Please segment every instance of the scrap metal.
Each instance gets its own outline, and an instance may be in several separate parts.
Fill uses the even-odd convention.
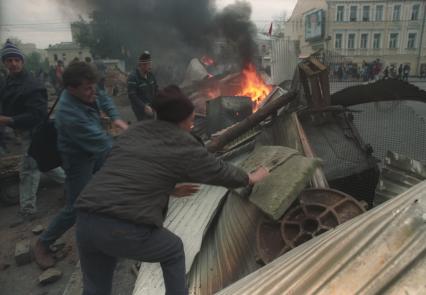
[[[403,194],[321,235],[288,252],[264,267],[218,293],[218,295],[244,295],[325,294],[426,294],[425,278],[426,270],[426,180]]]

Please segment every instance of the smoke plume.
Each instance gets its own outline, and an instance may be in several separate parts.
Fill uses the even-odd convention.
[[[213,0],[86,0],[64,0],[67,7],[79,10],[84,14],[89,14],[92,21],[96,20],[97,27],[100,33],[104,27],[109,29],[101,33],[98,42],[106,49],[103,58],[110,57],[116,58],[121,54],[129,57],[129,63],[136,60],[140,53],[145,50],[151,51],[155,68],[162,70],[166,76],[165,80],[176,81],[181,73],[192,58],[206,55],[215,56],[218,39],[230,47],[236,62],[243,66],[253,60],[256,48],[253,37],[256,32],[256,28],[250,20],[251,8],[248,2],[240,1],[228,6],[222,11],[218,11]]]

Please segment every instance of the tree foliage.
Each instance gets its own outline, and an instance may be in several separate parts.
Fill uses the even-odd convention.
[[[41,54],[37,52],[33,52],[29,54],[28,54],[25,59],[25,66],[28,71],[31,71],[36,74],[41,70],[45,72],[47,72],[49,68],[47,59],[43,60]]]
[[[92,55],[96,58],[100,58],[127,59],[130,55],[123,44],[121,44],[120,37],[115,27],[102,12],[94,10],[90,17],[90,21],[88,21],[81,19],[79,21],[72,23],[73,29],[75,32],[75,37],[77,41],[81,46],[89,48]]]

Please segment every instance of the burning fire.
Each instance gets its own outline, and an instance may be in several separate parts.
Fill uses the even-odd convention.
[[[254,111],[256,111],[261,101],[266,98],[271,91],[272,91],[272,87],[266,84],[257,72],[253,64],[249,64],[243,71],[242,90],[235,95],[240,96],[245,96],[250,97],[255,104]]]

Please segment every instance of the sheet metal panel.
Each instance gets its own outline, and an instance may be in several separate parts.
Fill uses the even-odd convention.
[[[182,239],[185,250],[185,260],[187,273],[189,272],[195,257],[200,250],[203,237],[212,219],[215,215],[218,207],[221,201],[227,192],[227,189],[222,187],[202,185],[200,191],[194,196],[187,198],[171,198],[169,209],[164,225],[168,229],[176,234]],[[164,294],[165,290],[162,271],[159,263],[143,263],[140,269],[139,275],[133,292],[134,295],[151,295]]]
[[[297,66],[298,60],[295,46],[294,41],[286,40],[283,38],[277,38],[272,40],[271,65],[271,76],[272,84],[276,85],[280,84],[284,81],[288,80],[292,80],[295,70]]]
[[[426,180],[406,192],[366,213],[298,247],[217,294],[226,295],[251,294],[249,295],[317,294],[426,294]]]
[[[376,188],[374,203],[376,205],[380,204],[404,192],[415,185],[426,179],[426,166],[418,161],[409,158],[403,155],[390,151],[388,151],[384,162],[385,166],[382,170],[379,181]]]
[[[218,219],[217,225],[209,231],[204,240],[202,248],[194,263],[188,278],[189,282],[189,295],[208,295],[213,294],[236,281],[258,269],[260,266],[256,261],[257,254],[256,249],[256,225],[263,216],[261,212],[258,208],[248,201],[235,194],[230,194],[227,199],[221,212]]]

